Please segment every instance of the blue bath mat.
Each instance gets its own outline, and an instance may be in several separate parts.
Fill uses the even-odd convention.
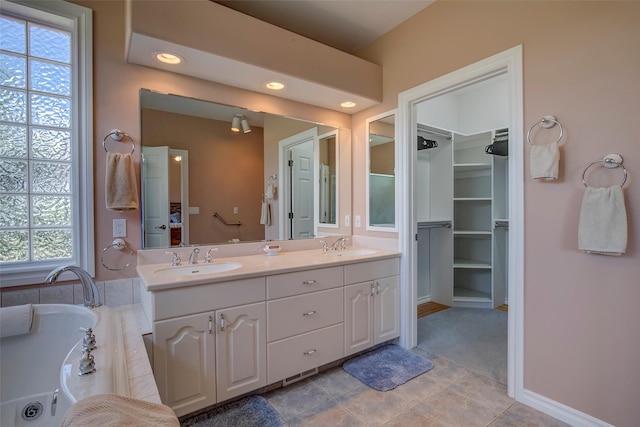
[[[282,427],[286,425],[279,415],[263,397],[259,396],[251,396],[216,408],[180,420],[181,427]]]
[[[369,387],[379,391],[389,391],[423,373],[427,372],[433,368],[433,363],[429,360],[421,356],[404,349],[396,345],[387,345],[360,356],[349,360],[343,364],[343,369]]]

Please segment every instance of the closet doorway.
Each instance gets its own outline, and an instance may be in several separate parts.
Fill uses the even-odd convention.
[[[402,304],[406,309],[401,320],[401,344],[408,349],[417,346],[417,305],[420,300],[429,300],[452,306],[486,308],[500,307],[508,297],[508,395],[517,398],[523,393],[523,319],[522,315],[523,247],[522,57],[521,45],[399,94],[398,124],[399,146],[399,243],[404,255],[402,266]],[[505,129],[508,134],[508,155],[500,159],[485,152],[485,147],[500,139]],[[429,257],[428,266],[424,265],[424,253]],[[505,224],[510,231],[503,233]]]

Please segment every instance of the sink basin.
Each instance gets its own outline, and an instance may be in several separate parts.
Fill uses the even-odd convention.
[[[357,256],[370,255],[376,253],[376,251],[375,250],[365,249],[347,249],[343,250],[339,250],[332,252],[330,252],[331,255],[336,256]]]
[[[155,274],[171,277],[191,277],[224,272],[240,268],[242,265],[238,263],[230,262],[224,262],[216,263],[215,262],[208,264],[199,264],[164,268],[156,270]]]

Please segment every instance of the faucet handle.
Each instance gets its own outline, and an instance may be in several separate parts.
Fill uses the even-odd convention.
[[[205,257],[205,261],[206,263],[210,263],[213,259],[213,254],[211,253],[218,250],[218,248],[211,248],[206,252]]]
[[[176,252],[170,251],[165,251],[165,255],[171,255],[173,256],[172,261],[172,266],[179,266],[181,263],[181,259]]]
[[[323,240],[319,241],[321,242],[323,246],[322,247],[323,252],[327,252],[329,250],[329,246],[327,242]]]

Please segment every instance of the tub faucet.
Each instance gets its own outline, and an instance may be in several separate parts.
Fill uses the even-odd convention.
[[[101,298],[96,284],[87,271],[77,266],[69,265],[58,267],[51,271],[45,280],[45,282],[49,285],[53,284],[58,278],[61,273],[69,271],[75,274],[79,279],[82,285],[84,300],[84,306],[94,308],[101,305]]]

